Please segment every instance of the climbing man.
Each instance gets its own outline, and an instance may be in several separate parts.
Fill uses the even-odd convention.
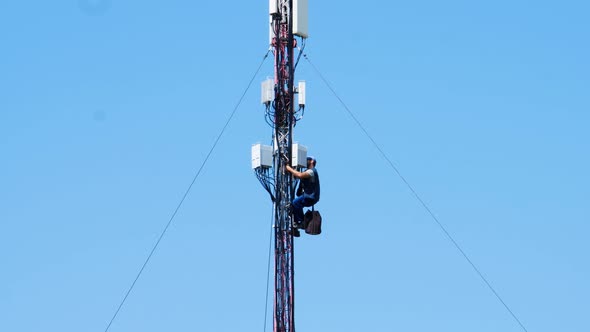
[[[303,207],[309,207],[314,205],[320,200],[320,182],[318,173],[316,169],[316,158],[309,156],[307,159],[307,168],[304,172],[300,172],[294,169],[289,165],[286,165],[286,170],[290,172],[294,177],[300,180],[299,188],[297,191],[297,197],[293,200],[292,204],[294,219],[294,227],[300,228],[304,219]]]

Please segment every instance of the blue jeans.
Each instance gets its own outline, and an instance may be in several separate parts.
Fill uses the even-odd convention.
[[[294,218],[297,223],[299,223],[303,222],[304,218],[303,207],[309,207],[314,205],[317,201],[308,195],[304,194],[303,195],[296,197],[292,202]]]

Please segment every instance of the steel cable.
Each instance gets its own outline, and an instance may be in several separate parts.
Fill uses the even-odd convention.
[[[336,92],[330,84],[313,63],[308,58],[307,54],[304,54],[304,57],[328,88],[339,101],[344,108],[352,118],[357,125],[364,133],[381,155],[413,194],[430,216],[438,225],[447,237],[475,271],[491,291],[522,329],[526,332],[529,332],[522,323],[494,288],[461,247],[443,225],[416,191],[405,178],[381,148],[379,144],[374,139],[365,128]]]
[[[104,331],[107,332],[118,315],[120,311],[144,270],[157,248],[179,210],[210,157],[235,114],[246,94],[260,70],[270,51],[268,50],[248,84],[242,95],[228,118],[209,151],[185,192],[159,237],[143,264],[112,317]]]

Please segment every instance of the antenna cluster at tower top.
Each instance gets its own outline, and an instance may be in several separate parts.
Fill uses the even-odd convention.
[[[293,22],[293,34],[302,38],[308,38],[308,0],[292,0],[293,12],[292,18]],[[272,15],[278,15],[285,12],[280,10],[280,6],[288,3],[284,0],[269,0],[269,7],[270,21],[272,24]],[[272,40],[276,35],[271,25],[269,32],[269,44],[272,44]]]

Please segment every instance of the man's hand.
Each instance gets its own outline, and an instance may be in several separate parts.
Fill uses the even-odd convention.
[[[290,172],[291,173],[293,173],[294,169],[288,164],[285,165],[286,170]]]

